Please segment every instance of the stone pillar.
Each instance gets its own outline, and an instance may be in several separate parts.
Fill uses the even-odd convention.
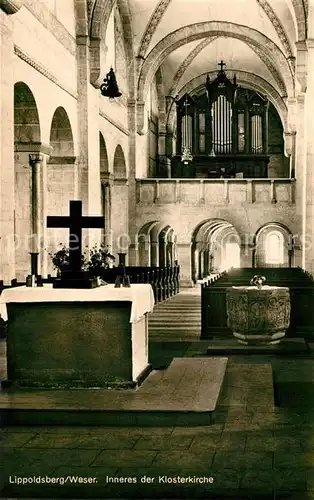
[[[167,258],[167,238],[163,235],[159,237],[159,265],[160,267],[164,267],[166,266]]]
[[[143,266],[150,266],[151,260],[151,248],[150,239],[149,235],[143,234],[138,235],[137,243],[138,261],[138,265]]]
[[[287,132],[284,134],[285,142],[285,154],[289,157],[290,165],[289,174],[289,178],[295,178],[295,167],[296,145],[296,132],[292,131],[294,132]]]
[[[201,280],[203,279],[203,253],[200,249],[198,252],[198,279]]]
[[[171,178],[171,161],[167,156],[163,155],[159,155],[158,158],[158,173],[157,177],[166,178]]]
[[[240,264],[241,268],[249,268],[253,267],[253,246],[245,243],[240,244]]]
[[[177,243],[176,247],[177,253],[177,257],[178,263],[180,267],[180,286],[184,288],[185,287],[193,287],[194,285],[192,280],[191,271],[191,243]]]
[[[151,241],[151,266],[159,266],[159,241]]]
[[[209,275],[209,251],[210,250],[206,249],[203,254],[204,260],[203,267],[204,265],[204,275],[205,277]]]
[[[305,123],[305,94],[300,94],[297,98],[297,123],[296,146],[295,174],[296,180],[296,211],[299,223],[300,230],[299,234],[301,242],[301,254],[302,252],[301,266],[305,269],[305,246],[303,243],[306,233],[305,221],[306,213],[306,139],[305,134],[306,130]]]
[[[305,97],[306,132],[305,136],[306,146],[306,184],[305,225],[305,233],[306,239],[304,251],[305,255],[305,268],[312,273],[314,272],[314,198],[313,194],[314,190],[314,122],[313,118],[314,106],[314,27],[311,25],[314,24],[314,6],[309,2],[309,15],[308,22],[309,27],[312,27],[313,33],[311,34],[312,38],[308,39],[306,43],[308,51],[307,63],[308,67],[307,82],[307,89]]]
[[[130,239],[135,241],[137,231],[136,222],[137,218],[136,189],[136,147],[137,125],[137,111],[136,100],[133,98],[128,100],[128,125],[130,134],[129,137],[129,157],[128,180],[128,232]],[[137,253],[134,246],[131,244],[129,248],[129,265],[137,265]],[[135,68],[129,68],[130,71]]]
[[[127,179],[121,179],[115,179],[113,184],[112,195],[111,217],[113,222],[112,227],[112,241],[113,239],[112,248],[114,253],[123,252],[129,253],[129,246],[135,241],[131,242],[128,232],[128,193],[129,187]]]
[[[13,87],[14,85],[14,51],[12,18],[4,12],[4,2],[0,2],[0,86],[1,90],[0,97],[0,122],[2,125],[0,128],[0,279],[4,280],[5,284],[9,284],[12,279],[16,277],[15,262],[14,237],[14,217],[15,201],[14,178],[14,107],[13,97],[14,93]]]
[[[99,181],[100,162],[99,147],[99,98],[100,90],[93,87],[90,83],[91,75],[90,66],[93,62],[90,58],[89,38],[87,33],[76,36],[77,48],[77,86],[78,98],[77,102],[78,120],[78,157],[77,161],[78,183],[78,197],[82,202],[83,215],[96,215],[101,213],[101,185]],[[84,246],[89,246],[99,241],[101,234],[99,230],[94,230],[90,229],[84,231]]]
[[[166,265],[169,266],[173,266],[174,262],[174,243],[170,241],[170,242],[167,243],[166,253],[167,257]]]

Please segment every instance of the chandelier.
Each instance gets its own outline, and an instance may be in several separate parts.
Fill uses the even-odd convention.
[[[185,164],[186,165],[193,161],[193,156],[190,148],[188,144],[189,144],[188,136],[189,132],[188,123],[188,119],[187,106],[189,105],[188,100],[186,95],[184,104],[185,110],[183,133],[183,145],[182,149],[181,162]]]
[[[189,147],[185,146],[184,145],[183,150],[181,157],[181,162],[187,165],[188,163],[193,161],[193,156],[191,152]]]

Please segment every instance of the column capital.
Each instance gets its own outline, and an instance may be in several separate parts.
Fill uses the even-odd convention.
[[[113,183],[114,179],[114,174],[107,172],[101,172],[100,175],[101,184],[105,186],[110,185]]]
[[[26,153],[32,154],[39,153],[49,156],[53,150],[53,148],[49,145],[42,143],[34,143],[28,142],[30,143],[15,143],[15,144],[14,148],[15,152]]]
[[[37,153],[30,153],[29,156],[29,162],[32,167],[34,165],[40,163],[43,161],[43,157],[41,153],[35,152]]]
[[[22,6],[24,4],[24,0],[0,0],[0,8],[5,12],[8,14],[13,14],[17,12]]]
[[[314,49],[314,38],[311,38],[306,40],[306,45],[307,49]]]

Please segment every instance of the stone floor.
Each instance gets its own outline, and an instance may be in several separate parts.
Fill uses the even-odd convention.
[[[309,352],[282,356],[274,354],[253,355],[247,356],[236,354],[229,357],[227,379],[240,372],[242,376],[241,388],[237,383],[227,384],[229,389],[222,392],[215,423],[209,426],[117,427],[8,426],[2,429],[0,452],[1,498],[135,498],[182,498],[232,499],[314,500],[314,357],[310,346]],[[200,354],[204,352],[205,342],[172,342],[162,343],[154,341],[150,346],[150,356],[155,366],[168,364],[172,357]],[[250,381],[250,372],[243,365],[264,365],[272,364],[275,387],[274,395],[277,406],[269,405],[263,390],[250,393],[243,372]],[[0,341],[0,374],[5,377],[4,358],[4,341]],[[260,369],[260,388],[269,374]]]

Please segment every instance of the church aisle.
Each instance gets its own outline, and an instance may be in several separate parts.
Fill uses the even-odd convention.
[[[199,340],[201,328],[201,287],[182,289],[180,293],[159,304],[155,305],[153,312],[149,314],[149,340],[154,341],[163,341],[167,342],[176,341],[194,341]]]

